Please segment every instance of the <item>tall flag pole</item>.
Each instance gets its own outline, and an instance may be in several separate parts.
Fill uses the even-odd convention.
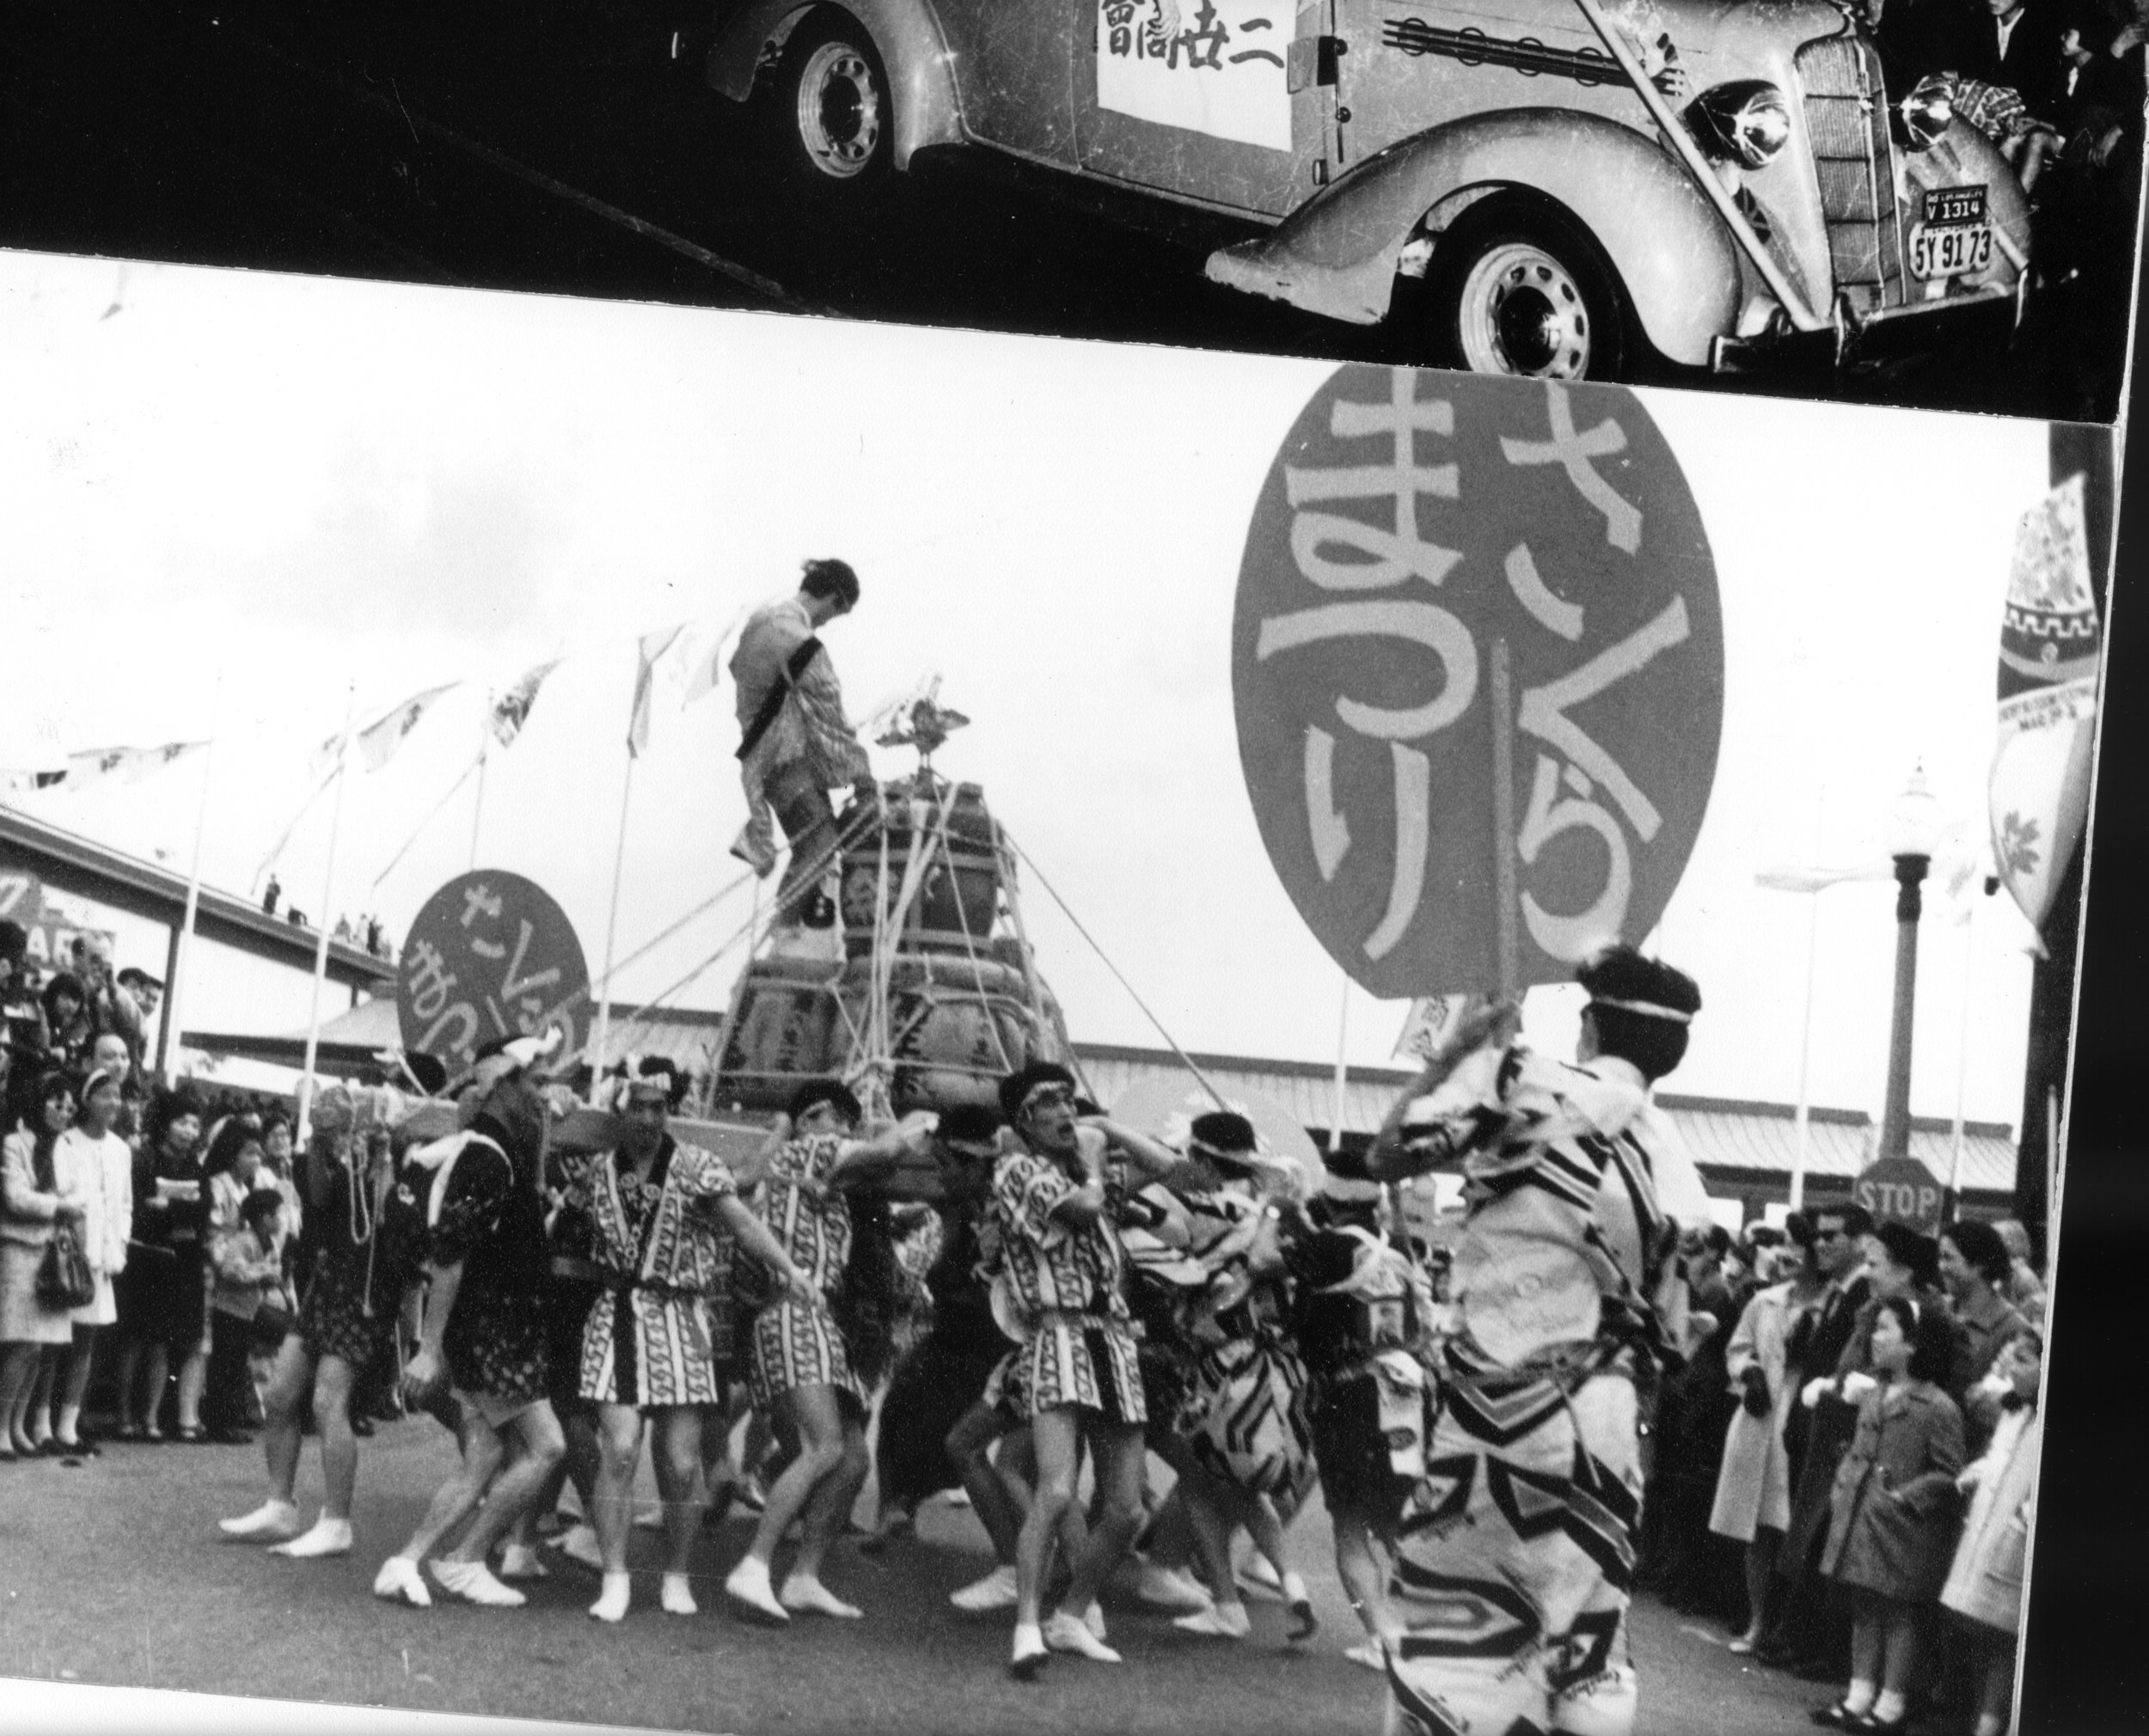
[[[638,641],[638,669],[626,744],[628,758],[624,774],[597,1018],[591,1048],[591,1103],[597,1102],[606,1061],[618,911],[634,763],[648,744],[651,713],[658,665],[678,641],[686,627],[683,623],[641,636]]]
[[[308,1030],[297,1109],[299,1146],[303,1149],[310,1137],[310,1116],[321,1021],[321,998],[326,975],[330,932],[329,914],[342,808],[352,746],[351,724],[355,712],[355,677],[347,688],[346,724],[337,743],[335,790],[321,908],[315,915],[317,937]]]
[[[223,672],[219,667],[213,684],[211,728],[205,752],[188,885],[181,925],[177,936],[159,1028],[154,1072],[163,1074],[174,1032],[181,1030],[181,999],[185,987],[191,985],[189,977],[201,883],[201,862],[217,739],[219,732]]]

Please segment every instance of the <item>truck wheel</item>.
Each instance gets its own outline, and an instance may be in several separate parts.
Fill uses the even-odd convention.
[[[1495,199],[1469,210],[1436,243],[1426,282],[1427,336],[1436,363],[1478,372],[1558,380],[1619,378],[1626,351],[1625,302],[1614,272],[1594,239],[1573,219],[1542,203]]]
[[[774,119],[787,141],[787,153],[794,168],[803,170],[809,184],[823,189],[860,189],[879,177],[890,161],[893,113],[886,74],[866,31],[847,16],[826,15],[802,26],[786,49],[774,95]]]

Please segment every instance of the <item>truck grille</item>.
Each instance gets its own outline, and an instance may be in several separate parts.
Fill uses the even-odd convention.
[[[1905,289],[1886,95],[1877,52],[1870,42],[1847,34],[1806,44],[1795,56],[1836,286],[1867,307],[1901,304]]]

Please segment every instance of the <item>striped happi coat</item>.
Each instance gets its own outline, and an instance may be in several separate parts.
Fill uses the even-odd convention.
[[[718,1366],[731,1355],[731,1238],[717,1213],[718,1203],[737,1194],[734,1178],[718,1156],[700,1148],[679,1146],[665,1135],[645,1183],[635,1189],[612,1153],[600,1154],[589,1164],[585,1178],[595,1260],[615,1281],[595,1301],[584,1330],[579,1385],[583,1397],[645,1408],[719,1404],[724,1397]],[[641,1195],[629,1207],[628,1190]]]
[[[995,1171],[991,1206],[1001,1245],[996,1290],[1006,1323],[1021,1334],[1015,1360],[1002,1382],[1029,1416],[1068,1405],[1117,1413],[1122,1422],[1139,1424],[1148,1420],[1127,1291],[1126,1253],[1109,1216],[1084,1229],[1055,1219],[1055,1208],[1078,1191],[1078,1182],[1057,1164],[1042,1156],[1020,1152],[1001,1158]]]
[[[756,1407],[766,1409],[781,1393],[805,1385],[830,1385],[864,1409],[868,1397],[853,1370],[846,1342],[832,1311],[833,1299],[845,1275],[852,1239],[851,1215],[845,1195],[827,1183],[848,1140],[830,1133],[791,1140],[772,1158],[759,1191],[756,1211],[810,1283],[811,1293],[805,1299],[787,1291],[764,1307],[756,1319],[749,1370],[750,1392]]]
[[[1439,1366],[1443,1401],[1422,1480],[1403,1517],[1393,1588],[1406,1633],[1388,1655],[1394,1729],[1434,1736],[1457,1731],[1570,1728],[1619,1733],[1632,1728],[1637,1697],[1626,1635],[1642,1493],[1632,1368],[1636,1354],[1668,1354],[1683,1300],[1673,1218],[1706,1219],[1699,1175],[1637,1070],[1618,1059],[1570,1067],[1516,1047],[1473,1056],[1442,1089],[1407,1112],[1401,1137],[1423,1164],[1460,1159],[1467,1217],[1451,1268],[1453,1316]]]

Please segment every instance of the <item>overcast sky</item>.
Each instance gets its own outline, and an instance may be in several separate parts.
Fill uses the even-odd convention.
[[[423,686],[463,680],[383,772],[350,780],[333,896],[322,900],[330,804],[308,813],[279,865],[287,895],[310,912],[377,910],[399,936],[429,891],[469,865],[473,790],[466,785],[377,888],[374,879],[474,755],[487,688],[563,654],[520,742],[488,769],[480,857],[535,877],[565,905],[595,969],[601,955],[637,634],[693,614],[717,620],[789,589],[804,555],[842,554],[864,577],[863,606],[825,636],[856,712],[936,670],[972,723],[940,755],[944,773],[984,784],[996,813],[1178,1042],[1190,1048],[1325,1061],[1335,1056],[1343,984],[1270,870],[1239,767],[1228,669],[1232,605],[1251,507],[1284,432],[1332,369],[1322,364],[0,255],[0,575],[14,652],[0,706],[0,763],[19,763],[41,730],[74,748],[217,735],[205,877],[241,892],[312,788],[312,750],[340,724],[352,682],[361,723]],[[1965,838],[1981,838],[1998,633],[2015,519],[2048,486],[2042,425],[1650,392],[1642,400],[1686,468],[1719,569],[1727,672],[1722,754],[1706,822],[1658,943],[1701,981],[1707,1004],[1676,1089],[1789,1103],[1797,1090],[1809,902],[1754,885],[1755,871],[1785,861],[1875,856],[1888,804],[1918,761]],[[1925,930],[1913,1107],[1990,1121],[2018,1114],[2030,933],[2003,894],[1962,927],[1940,908]],[[664,705],[635,779],[619,929],[624,951],[737,874],[725,847],[742,818],[730,688],[689,709]],[[1894,889],[1868,883],[1821,898],[1812,1098],[1877,1112],[1885,1069]],[[201,781],[193,760],[140,786],[18,798],[42,817],[184,869]],[[1031,933],[1077,1038],[1154,1044],[1161,1038],[1040,886],[1025,886]],[[746,915],[744,892],[621,978],[624,999],[655,994],[713,951]],[[1347,1017],[1353,1058],[1386,1061],[1404,1007],[1353,995]],[[1572,993],[1549,993],[1531,1016],[1543,1042],[1571,1041]],[[737,953],[717,959],[683,1001],[720,1006]],[[247,1006],[202,1005],[189,1026],[243,1029]],[[909,754],[874,750],[884,774],[908,769]]]

